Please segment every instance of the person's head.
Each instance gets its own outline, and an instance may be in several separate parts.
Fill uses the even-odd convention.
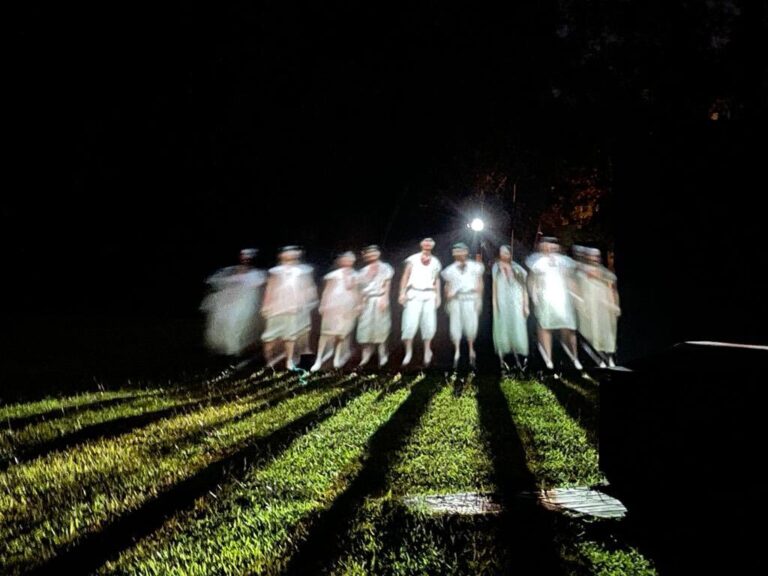
[[[598,265],[601,263],[601,254],[599,249],[595,248],[586,248],[584,255],[586,261],[591,264]]]
[[[243,265],[252,265],[257,255],[258,251],[257,249],[249,248],[247,249],[242,249],[239,255],[240,263]]]
[[[299,262],[302,255],[302,250],[297,246],[284,246],[280,251],[279,256],[279,260],[281,264],[293,264]]]
[[[509,263],[512,259],[512,253],[510,245],[502,245],[499,249],[499,259],[504,262]]]
[[[350,268],[354,266],[356,259],[355,254],[351,251],[346,251],[338,256],[336,260],[337,266],[341,268]]]
[[[423,239],[420,243],[420,245],[422,252],[430,255],[435,245],[435,241],[431,238],[428,237]]]
[[[467,245],[462,242],[458,242],[452,246],[452,256],[456,262],[463,263],[467,260],[469,252]]]
[[[538,247],[539,252],[546,254],[554,253],[559,251],[556,237],[545,236],[540,239]]]
[[[362,255],[365,263],[370,264],[380,259],[381,253],[379,247],[375,245],[370,245],[362,250]]]

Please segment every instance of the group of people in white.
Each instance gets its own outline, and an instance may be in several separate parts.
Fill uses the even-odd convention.
[[[352,355],[352,335],[361,348],[360,366],[368,365],[376,353],[380,368],[389,362],[388,342],[392,326],[391,293],[395,270],[381,259],[380,247],[372,245],[362,250],[363,267],[356,271],[356,254],[350,251],[337,256],[335,268],[324,276],[323,292],[319,295],[312,267],[302,262],[302,249],[292,245],[280,249],[278,265],[265,272],[254,267],[255,249],[241,250],[239,265],[223,269],[207,279],[211,289],[200,308],[207,314],[206,342],[213,351],[228,355],[251,356],[261,342],[268,366],[284,361],[287,370],[296,370],[301,354],[312,354],[310,341],[313,309],[318,308],[322,320],[312,372],[321,370],[329,361],[336,370],[346,365]],[[525,267],[513,261],[511,247],[501,246],[491,272],[492,295],[493,343],[502,368],[509,369],[506,360],[512,355],[516,367],[524,369],[529,354],[528,317],[532,309],[536,320],[538,351],[548,369],[553,369],[553,332],[559,333],[562,346],[575,368],[580,370],[577,330],[583,337],[582,348],[599,366],[614,365],[617,319],[620,314],[615,275],[602,264],[599,249],[573,246],[574,259],[561,254],[556,238],[544,237],[526,260]],[[483,302],[485,265],[469,258],[469,248],[462,242],[452,245],[453,262],[445,268],[433,253],[435,241],[427,237],[420,242],[420,251],[407,258],[398,286],[397,302],[402,306],[401,337],[404,347],[403,367],[413,362],[413,341],[419,334],[423,343],[423,367],[430,366],[433,356],[432,343],[437,327],[437,312],[444,299],[454,351],[453,365],[456,369],[461,359],[461,340],[467,340],[469,366],[476,366],[475,344]]]

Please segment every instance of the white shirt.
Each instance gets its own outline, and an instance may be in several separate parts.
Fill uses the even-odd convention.
[[[457,295],[464,294],[468,294],[477,292],[478,280],[481,279],[484,272],[484,264],[477,262],[467,260],[463,270],[457,261],[449,266],[442,272],[442,276],[445,281],[450,284],[450,291]]]
[[[380,261],[374,264],[370,264],[361,269],[357,274],[357,280],[361,292],[364,297],[370,297],[383,295],[384,291],[384,284],[393,277],[394,273],[393,268],[388,264]],[[378,265],[378,270],[373,275],[373,267]]]
[[[405,262],[411,265],[411,270],[408,282],[406,288],[410,288],[418,290],[435,290],[435,281],[438,277],[442,268],[440,261],[433,255],[430,258],[430,262],[426,265],[421,262],[422,254],[421,252],[408,257]]]

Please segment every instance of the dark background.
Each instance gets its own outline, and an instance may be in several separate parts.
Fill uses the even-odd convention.
[[[333,2],[316,3],[268,2],[26,5],[8,17],[11,45],[5,70],[7,169],[1,210],[8,309],[2,387],[30,389],[47,382],[143,373],[147,377],[210,365],[202,349],[199,307],[207,274],[234,261],[241,246],[261,247],[260,266],[271,266],[277,246],[293,242],[307,246],[307,258],[324,274],[336,252],[375,242],[385,247],[385,258],[397,265],[426,234],[439,238],[437,254],[447,264],[450,241],[466,237],[465,221],[479,211],[491,222],[486,253],[516,229],[516,260],[529,251],[540,221],[544,232],[615,249],[622,302],[619,349],[625,361],[688,338],[767,343],[763,245],[768,83],[768,15],[765,2],[714,2],[558,0],[507,3],[501,8],[419,1],[400,9],[389,3]],[[574,174],[598,174],[599,210],[587,226],[551,225],[567,211],[557,199],[573,193]]]

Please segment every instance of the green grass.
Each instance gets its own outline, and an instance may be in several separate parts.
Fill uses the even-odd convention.
[[[477,407],[476,390],[471,387],[459,396],[454,395],[453,381],[449,381],[435,396],[411,438],[401,453],[400,460],[391,472],[389,480],[392,490],[398,494],[439,494],[470,491],[492,491],[492,465],[482,434]]]
[[[192,386],[155,390],[88,394],[0,408],[10,426],[0,433],[0,457],[42,451],[62,438],[75,437],[77,442],[0,471],[0,573],[16,574],[38,566],[105,529],[130,512],[142,509],[182,483],[246,453],[249,460],[203,489],[171,504],[172,514],[132,544],[124,533],[124,546],[98,569],[99,574],[279,574],[290,568],[305,573],[410,575],[526,573],[539,551],[519,547],[541,542],[566,575],[655,575],[652,563],[606,528],[596,537],[585,521],[550,512],[536,512],[536,518],[546,518],[547,537],[514,503],[520,486],[547,488],[592,485],[603,482],[593,438],[545,385],[536,381],[408,377],[315,375],[302,387],[297,376],[262,370],[247,378],[220,377]],[[409,497],[459,492],[487,493],[512,506],[501,515],[464,516],[441,513],[404,503]],[[77,432],[170,408],[179,410],[109,437],[89,439]],[[562,384],[590,403],[598,401],[594,384],[568,381]],[[14,426],[12,421],[39,416],[40,420]],[[116,403],[100,406],[92,403],[115,399]],[[47,418],[54,409],[63,414]]]
[[[202,390],[158,391],[152,394],[143,394],[119,403],[101,407],[90,408],[86,405],[61,417],[30,424],[17,428],[10,427],[0,431],[0,464],[13,461],[15,457],[43,448],[47,444],[92,426],[103,424],[137,416],[150,416],[154,413],[173,408],[179,410],[193,410],[209,403],[240,397],[251,398],[261,397],[277,389],[288,389],[296,384],[297,378],[273,382],[254,379],[242,379],[231,383],[225,388],[206,387]]]
[[[406,496],[494,491],[493,468],[478,409],[478,393],[471,381],[457,390],[455,378],[445,381],[430,401],[413,432],[399,451],[396,460],[387,473],[386,493],[381,496],[373,495],[367,496],[341,535],[343,545],[328,571],[336,575],[373,574],[494,574],[501,568],[496,544],[495,519],[484,517],[467,517],[432,513],[425,509],[405,505],[402,498]]]
[[[656,571],[652,563],[633,548],[621,548],[609,547],[602,543],[586,540],[573,544],[571,553],[574,561],[573,574],[588,574],[596,576],[656,576]]]
[[[341,392],[338,388],[329,387],[300,394],[264,411],[250,414],[262,401],[258,399],[243,399],[161,421],[118,438],[86,443],[61,453],[54,453],[24,465],[14,466],[0,476],[0,556],[12,572],[48,559],[63,547],[94,531],[121,514],[138,507],[149,499],[208,465],[236,451],[254,439],[274,431],[302,415],[311,412]]]
[[[111,391],[103,390],[91,392],[85,392],[77,395],[60,398],[54,397],[49,397],[35,402],[19,403],[4,406],[0,406],[0,421],[12,424],[14,419],[25,418],[42,415],[54,411],[65,413],[70,409],[76,408],[107,400],[115,400],[133,398],[138,396],[156,394],[157,390],[115,390]]]
[[[597,450],[589,441],[586,433],[567,413],[547,387],[536,381],[520,381],[508,379],[502,381],[501,386],[525,449],[529,468],[542,488],[594,485],[605,481],[600,472]],[[604,541],[593,540],[585,535],[584,525],[577,521],[556,518],[557,541],[566,572],[573,575],[590,574],[605,576],[650,576],[656,574],[653,564],[634,548],[620,543],[608,547]]]
[[[536,381],[520,381],[505,379],[501,384],[509,409],[525,450],[529,469],[534,475],[541,488],[594,485],[604,481],[599,468],[597,450],[590,442],[584,429],[568,415],[555,396],[546,386]]]
[[[315,514],[329,505],[361,467],[369,438],[392,414],[408,394],[407,388],[382,396],[375,386],[357,398],[326,421],[299,438],[274,459],[255,465],[246,476],[225,486],[215,494],[198,500],[193,510],[176,515],[159,530],[104,567],[102,573],[161,574],[209,574],[222,572],[225,565],[228,573],[270,574],[279,572],[305,534]]]

